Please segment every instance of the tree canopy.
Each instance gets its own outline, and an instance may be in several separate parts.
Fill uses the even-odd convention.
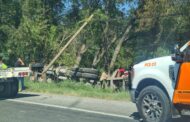
[[[88,25],[69,47],[54,64],[70,66],[95,67],[99,69],[110,70],[121,67],[127,68],[133,63],[141,61],[146,59],[170,54],[173,47],[177,40],[187,41],[190,37],[190,25],[189,21],[190,17],[190,2],[187,0],[134,0],[0,0],[0,53],[4,58],[5,62],[9,65],[13,65],[17,57],[23,57],[26,63],[34,61],[46,64],[50,62],[53,57],[58,53],[60,49],[86,20],[86,18],[92,14],[96,15]]]

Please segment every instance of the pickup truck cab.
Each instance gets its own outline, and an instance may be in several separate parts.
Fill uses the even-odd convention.
[[[180,48],[176,48],[175,54],[170,56],[161,57],[144,61],[137,64],[132,67],[129,76],[129,87],[132,101],[137,104],[136,105],[140,115],[145,122],[168,122],[172,117],[177,116],[186,115],[190,109],[190,52],[190,42],[187,42],[184,46]]]

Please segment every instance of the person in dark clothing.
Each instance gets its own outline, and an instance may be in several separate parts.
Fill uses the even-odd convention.
[[[21,67],[25,66],[25,65],[21,58],[18,58],[15,64],[15,67]],[[20,91],[24,90],[25,89],[24,80],[24,76],[19,76],[18,79],[20,83],[21,81],[21,87]]]
[[[15,67],[23,67],[25,65],[23,61],[22,62],[21,58],[18,58],[15,64]]]

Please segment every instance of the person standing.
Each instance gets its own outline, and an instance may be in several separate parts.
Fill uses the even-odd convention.
[[[116,77],[123,77],[125,70],[124,68],[119,68],[117,71],[115,78]]]
[[[106,72],[104,71],[103,71],[100,78],[101,88],[105,89],[107,86],[107,80],[108,76]]]
[[[15,67],[21,67],[25,66],[25,65],[21,58],[18,58],[15,64]],[[18,79],[20,83],[21,81],[21,87],[20,91],[25,90],[24,80],[24,76],[19,76]]]
[[[3,59],[4,58],[0,57],[0,69],[3,70],[7,69],[8,68],[6,64],[3,63]]]

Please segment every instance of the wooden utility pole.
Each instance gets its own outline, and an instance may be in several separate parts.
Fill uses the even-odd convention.
[[[69,45],[79,34],[83,29],[92,19],[94,15],[92,14],[86,21],[77,31],[70,39],[65,45],[53,59],[47,66],[48,67],[45,67],[42,73],[42,76],[53,64],[60,56],[63,52]]]

